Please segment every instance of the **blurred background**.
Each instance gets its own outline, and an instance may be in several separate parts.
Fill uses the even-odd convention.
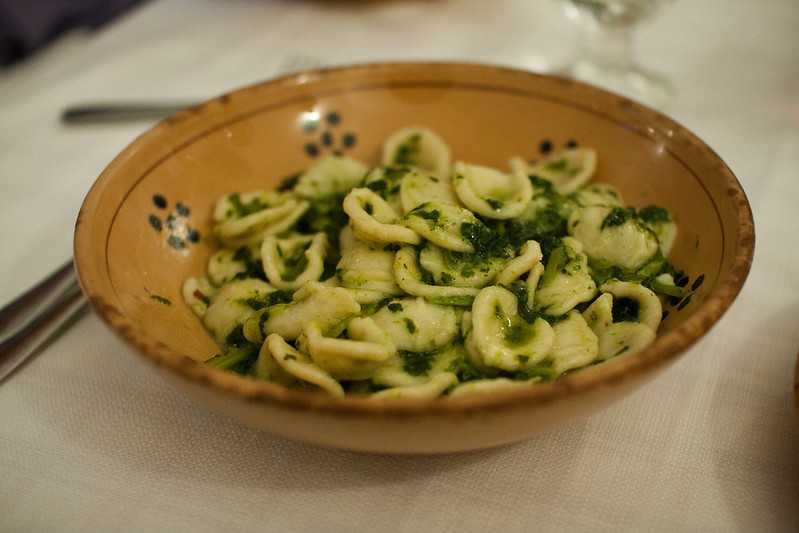
[[[23,60],[33,54],[63,33],[73,30],[95,30],[137,4],[143,3],[145,0],[0,0],[0,65],[7,66]]]
[[[321,513],[351,527],[337,530],[382,530],[799,531],[799,438],[792,382],[799,342],[799,263],[795,225],[799,167],[799,8],[798,0],[659,0],[663,9],[634,29],[635,59],[672,82],[676,97],[664,110],[718,153],[739,179],[752,205],[758,237],[754,266],[739,300],[707,339],[651,387],[618,406],[569,429],[492,453],[412,460],[342,454],[289,443],[221,420],[178,396],[131,357],[94,314],[87,314],[0,390],[0,531],[157,531],[330,530],[311,519]],[[6,303],[72,257],[73,229],[84,196],[108,163],[156,121],[72,126],[60,120],[65,109],[79,104],[114,101],[199,101],[300,68],[398,60],[470,61],[545,72],[561,71],[594,34],[579,36],[586,25],[594,31],[601,13],[616,44],[625,42],[631,0],[0,0],[0,304]],[[645,11],[655,0],[635,0]]]

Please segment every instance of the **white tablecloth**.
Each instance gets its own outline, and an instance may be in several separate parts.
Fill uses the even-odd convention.
[[[589,419],[510,447],[448,456],[400,457],[357,454],[300,444],[254,430],[207,411],[166,384],[116,339],[90,312],[0,387],[0,531],[799,531],[799,427],[793,401],[792,378],[799,342],[799,244],[796,226],[799,195],[799,4],[794,0],[684,0],[669,7],[639,33],[639,57],[674,80],[679,96],[669,113],[711,145],[735,172],[753,203],[758,240],[753,269],[741,295],[716,328],[666,373],[625,401]],[[66,127],[57,120],[65,105],[96,99],[203,99],[274,75],[286,58],[300,55],[329,65],[389,59],[469,60],[547,71],[569,56],[574,31],[551,0],[409,0],[403,1],[153,0],[97,34],[69,34],[34,58],[0,73],[0,298],[5,303],[70,257],[73,225],[83,197],[104,166],[148,124]]]

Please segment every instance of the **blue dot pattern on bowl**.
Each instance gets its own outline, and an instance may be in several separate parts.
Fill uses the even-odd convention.
[[[303,119],[302,125],[305,132],[316,137],[313,141],[307,142],[303,147],[306,154],[311,158],[315,158],[326,152],[335,155],[341,155],[346,151],[353,148],[357,142],[357,136],[351,132],[342,132],[338,130],[341,122],[341,117],[339,113],[332,111],[322,115],[315,113],[308,113]]]
[[[179,250],[186,248],[190,244],[198,243],[200,239],[200,233],[189,225],[188,220],[190,213],[189,207],[181,202],[177,202],[172,210],[168,212],[169,202],[162,194],[157,194],[152,197],[153,206],[160,212],[166,212],[159,214],[150,214],[148,217],[148,222],[151,228],[157,232],[165,235],[167,243],[174,249]]]

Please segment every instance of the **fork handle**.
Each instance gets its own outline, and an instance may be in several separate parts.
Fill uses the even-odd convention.
[[[174,114],[191,106],[197,102],[167,102],[163,103],[153,102],[123,102],[119,103],[108,103],[86,104],[68,108],[61,114],[61,120],[66,124],[119,123],[126,122],[158,120]]]
[[[82,293],[71,261],[63,265],[60,269],[0,310],[0,382],[9,375],[48,341],[58,334],[69,321],[86,307],[87,302]]]

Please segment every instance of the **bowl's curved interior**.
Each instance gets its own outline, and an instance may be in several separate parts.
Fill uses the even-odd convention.
[[[412,409],[398,405],[375,408],[355,399],[332,400],[306,392],[281,390],[276,386],[217,371],[199,363],[219,350],[183,301],[180,289],[185,278],[201,274],[215,245],[209,220],[216,198],[235,191],[275,187],[281,180],[306,168],[317,156],[338,151],[375,165],[381,142],[391,133],[406,125],[424,125],[436,131],[450,146],[454,159],[505,168],[511,155],[535,158],[546,143],[557,148],[572,142],[596,148],[600,158],[596,179],[615,185],[632,207],[657,204],[674,211],[680,233],[670,259],[691,278],[691,297],[669,310],[655,345],[635,356],[595,367],[591,372],[573,374],[556,383],[506,395],[501,401],[542,401],[617,381],[625,375],[664,364],[691,345],[718,320],[739,291],[748,272],[754,247],[752,219],[747,200],[735,177],[714,152],[690,132],[660,114],[609,93],[563,79],[497,67],[457,64],[402,64],[398,63],[313,71],[242,89],[174,116],[145,133],[111,163],[88,194],[77,223],[75,241],[76,262],[81,283],[98,313],[127,341],[137,347],[142,354],[182,376],[258,400],[356,411]],[[427,402],[422,408],[440,408],[441,402]],[[475,400],[469,404],[472,409],[484,404]]]

